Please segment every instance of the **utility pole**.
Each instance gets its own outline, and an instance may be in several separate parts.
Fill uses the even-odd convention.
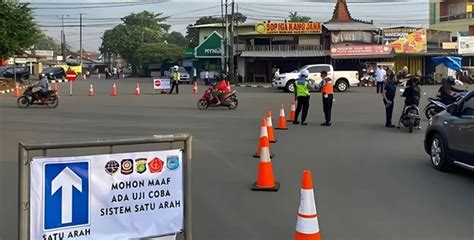
[[[225,39],[222,39],[221,42],[221,70],[224,71],[225,69]],[[225,25],[224,12],[224,4],[223,0],[221,0],[221,11],[222,29],[223,29]]]
[[[82,15],[84,14],[80,13],[80,42],[79,46],[80,50],[80,65],[82,69],[82,65],[83,51],[82,36]],[[82,74],[82,70],[81,68],[81,72]]]
[[[61,32],[61,54],[63,58],[63,61],[65,61],[65,42],[66,42],[65,38],[64,21],[64,16],[69,17],[69,15],[67,15],[61,14],[61,15],[57,17],[60,17],[61,19],[61,27],[62,25]]]
[[[235,18],[234,20],[235,8],[235,4],[234,0],[232,0],[231,7],[231,12],[230,31],[230,46],[229,53],[230,77],[230,81],[233,83],[235,83],[235,71],[234,52],[234,24]]]
[[[228,64],[229,56],[229,43],[228,39],[229,35],[228,10],[228,0],[225,0],[225,35],[224,39],[225,45],[224,47],[225,51],[225,65],[224,63],[225,68],[224,68],[227,73],[229,72]]]

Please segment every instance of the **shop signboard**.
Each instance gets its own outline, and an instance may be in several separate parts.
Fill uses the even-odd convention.
[[[335,57],[360,56],[385,55],[389,55],[391,54],[393,49],[390,45],[350,45],[346,46],[340,45],[342,46],[335,46],[331,47],[331,57]]]
[[[195,48],[195,54],[194,54],[196,58],[221,58],[222,54],[222,41],[223,37],[218,33],[217,32],[213,32],[212,34],[207,37],[205,41],[203,41],[200,45]]]
[[[255,31],[260,34],[277,35],[300,34],[320,34],[322,30],[322,24],[319,22],[264,22],[262,23],[257,23],[255,26]]]
[[[386,42],[384,41],[392,42],[397,40],[401,38],[405,38],[410,34],[417,31],[418,30],[417,28],[405,27],[401,27],[399,28],[389,28],[383,29],[383,41]]]
[[[474,36],[459,36],[458,39],[458,53],[461,54],[474,54]]]
[[[396,53],[419,53],[426,52],[427,50],[427,36],[426,29],[421,29],[409,34],[405,37],[395,41],[391,44],[394,49]]]

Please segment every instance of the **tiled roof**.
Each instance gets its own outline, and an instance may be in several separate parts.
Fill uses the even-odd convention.
[[[337,3],[334,9],[333,15],[331,19],[327,22],[325,23],[347,23],[356,22],[368,24],[373,24],[373,22],[371,21],[365,21],[352,18],[346,2],[345,0],[337,0]]]

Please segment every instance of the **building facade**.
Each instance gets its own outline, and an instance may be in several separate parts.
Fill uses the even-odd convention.
[[[473,18],[474,1],[470,0],[430,0],[429,5],[429,19],[430,29],[446,31],[451,31],[455,37],[459,33],[470,33],[467,35],[474,35],[474,16]]]

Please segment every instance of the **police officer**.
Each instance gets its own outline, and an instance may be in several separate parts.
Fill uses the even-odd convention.
[[[178,66],[174,66],[173,68],[172,79],[171,77],[172,85],[171,89],[169,93],[170,94],[172,94],[173,91],[176,86],[176,94],[179,94],[179,83],[180,77],[179,68]]]
[[[322,71],[320,74],[322,80],[320,84],[320,87],[322,95],[323,109],[325,116],[325,122],[320,125],[324,126],[331,126],[331,114],[333,102],[333,93],[334,95],[332,79],[327,76],[328,75],[327,71]]]
[[[294,124],[299,124],[298,117],[301,110],[302,110],[301,125],[307,125],[306,120],[309,108],[310,92],[310,81],[309,83],[308,78],[309,72],[306,70],[302,70],[299,75],[299,79],[295,82],[295,98],[297,101],[297,106],[295,114],[295,119],[293,123]]]

